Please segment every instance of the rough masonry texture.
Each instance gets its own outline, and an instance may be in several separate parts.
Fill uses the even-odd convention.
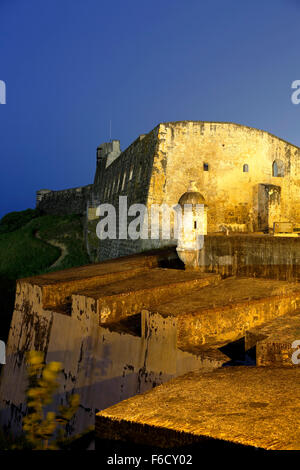
[[[49,410],[66,403],[70,394],[79,393],[81,404],[67,432],[72,435],[83,431],[95,423],[95,416],[98,411],[145,391],[192,370],[207,372],[230,363],[231,356],[224,347],[246,336],[246,348],[250,349],[258,343],[257,358],[259,365],[280,365],[294,369],[298,368],[286,356],[286,343],[297,339],[297,325],[299,325],[300,283],[282,280],[230,277],[222,279],[220,274],[175,269],[173,265],[175,250],[159,250],[141,254],[18,280],[17,284],[15,306],[8,339],[6,363],[2,370],[0,385],[0,427],[15,434],[21,432],[23,418],[27,412],[25,393],[27,385],[26,364],[26,353],[31,350],[44,351],[46,362],[59,361],[63,367],[59,389]],[[273,338],[262,344],[260,340],[268,335],[269,321],[276,326],[272,330]],[[278,331],[275,349],[281,352],[274,354],[274,330]],[[282,323],[286,327],[282,336]]]
[[[86,210],[88,202],[91,196],[92,185],[85,186],[57,191],[52,191],[45,189],[37,191],[36,202],[36,206],[45,213],[54,214],[83,214]]]
[[[96,421],[97,435],[107,439],[121,439],[138,444],[163,447],[177,447],[198,444],[193,451],[210,449],[215,452],[219,447],[224,454],[224,441],[232,444],[231,449],[236,450],[235,445],[245,445],[246,449],[293,450],[300,450],[300,421],[299,406],[300,396],[299,387],[300,369],[265,367],[227,367],[204,373],[194,371],[170,381],[145,394],[124,401],[97,414]],[[178,449],[172,449],[175,454]]]
[[[109,203],[114,205],[118,212],[119,196],[128,196],[128,207],[135,203],[141,203],[147,206],[149,218],[151,205],[165,203],[172,206],[177,204],[182,194],[186,192],[191,180],[196,182],[199,192],[204,196],[208,209],[207,232],[269,232],[275,222],[291,222],[295,228],[300,222],[300,201],[299,196],[300,152],[299,148],[267,132],[232,123],[226,123],[191,121],[180,121],[160,124],[147,134],[140,136],[125,150],[121,152],[118,140],[103,144],[97,149],[97,168],[93,185],[88,186],[74,197],[74,189],[58,192],[39,193],[37,206],[46,212],[85,212],[89,218],[95,218],[95,205]],[[117,226],[117,238],[112,240],[107,239],[99,242],[97,259],[102,260],[169,245],[176,245],[176,240],[148,239],[143,240],[119,239]],[[134,217],[128,217],[127,226]]]

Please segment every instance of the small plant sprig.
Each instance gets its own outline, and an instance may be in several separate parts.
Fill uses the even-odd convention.
[[[52,403],[54,394],[59,386],[58,380],[58,376],[62,369],[61,363],[57,362],[44,363],[44,353],[36,351],[31,351],[27,353],[27,365],[29,383],[27,390],[27,399],[28,413],[23,420],[23,427],[28,443],[36,450],[58,450],[66,437],[66,429],[69,422],[76,412],[79,404],[79,396],[74,394],[69,398],[67,406],[60,406],[57,413],[52,411],[45,413],[44,407]]]

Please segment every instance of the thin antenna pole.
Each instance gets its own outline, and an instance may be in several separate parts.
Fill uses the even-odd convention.
[[[110,142],[111,140],[111,118],[110,120]]]

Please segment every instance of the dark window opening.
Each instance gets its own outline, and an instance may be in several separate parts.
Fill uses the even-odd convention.
[[[197,221],[194,221],[194,229],[197,229]]]
[[[284,167],[284,165],[282,161],[280,160],[274,160],[272,166],[272,176],[275,177],[283,177],[285,172]]]
[[[244,164],[243,167],[243,172],[248,172],[249,170],[248,164]]]
[[[206,163],[203,164],[203,169],[204,171],[208,171],[209,169],[209,165]]]

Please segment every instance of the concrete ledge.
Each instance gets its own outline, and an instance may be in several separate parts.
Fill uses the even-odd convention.
[[[76,314],[76,305],[82,305],[81,297],[85,297],[85,304],[93,305],[93,309],[99,316],[99,320],[100,324],[104,324],[118,321],[124,317],[137,314],[143,309],[153,307],[161,302],[183,296],[208,285],[215,285],[219,283],[221,279],[220,275],[215,274],[162,268],[155,268],[136,273],[128,278],[109,283],[109,281],[99,289],[99,286],[83,290],[73,295],[72,302],[74,314]]]
[[[207,438],[216,439],[244,445],[276,450],[300,450],[300,368],[296,369],[285,368],[228,367],[205,373],[192,372],[164,384],[144,394],[131,398],[96,414],[96,435],[101,439],[118,439],[136,443],[165,447],[185,445]]]
[[[178,338],[178,347],[185,349],[189,346],[196,346],[218,342],[227,342],[234,341],[244,336],[246,331],[253,327],[296,310],[300,304],[300,285],[296,283],[290,283],[283,281],[247,278],[229,278],[222,281],[216,286],[207,286],[196,291],[168,302],[162,303],[156,307],[155,311],[163,316],[172,316],[177,318]]]
[[[296,350],[292,348],[292,343],[297,340],[300,340],[300,310],[298,310],[292,314],[277,318],[260,326],[253,328],[246,332],[245,339],[245,346],[246,350],[256,347],[256,362],[257,366],[273,366],[271,365],[290,367],[297,367],[297,364],[292,363],[292,355]]]
[[[144,254],[133,255],[105,262],[83,266],[17,280],[17,296],[22,289],[25,284],[29,290],[31,286],[38,286],[40,293],[39,298],[43,308],[49,310],[53,309],[64,310],[64,304],[71,303],[71,295],[75,292],[90,288],[94,288],[119,280],[125,279],[158,266],[162,262],[167,263],[169,258],[174,256],[174,250],[154,250]],[[28,299],[28,292],[25,297]],[[16,301],[18,304],[18,300],[16,296]]]

